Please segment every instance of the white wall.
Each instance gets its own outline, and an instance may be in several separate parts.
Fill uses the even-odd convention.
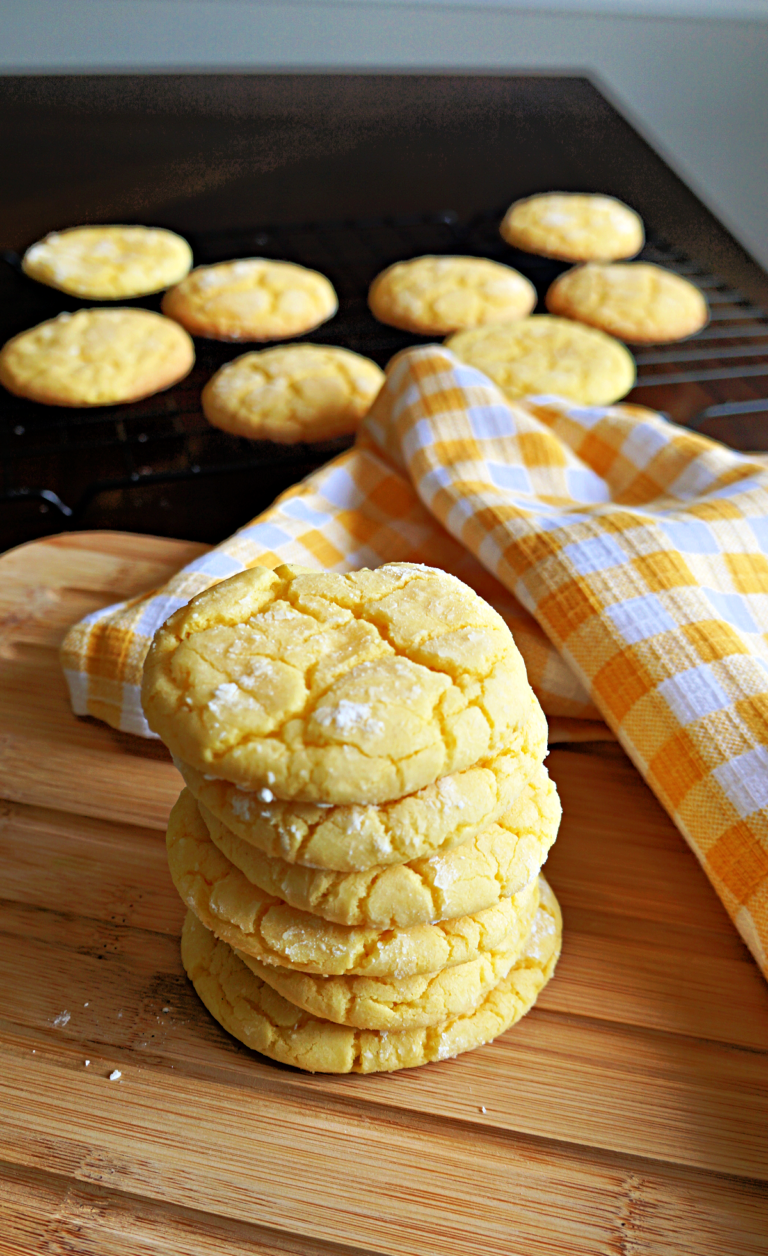
[[[258,69],[498,70],[505,73],[523,69],[587,71],[767,270],[768,257],[768,0],[556,0],[536,6],[535,0],[293,0],[27,0],[0,0],[0,72]]]

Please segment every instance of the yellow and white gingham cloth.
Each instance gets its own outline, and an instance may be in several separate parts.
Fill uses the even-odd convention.
[[[508,403],[486,377],[436,345],[404,351],[389,365],[385,386],[361,429],[356,446],[287,492],[263,515],[176,575],[163,589],[92,614],[69,631],[62,650],[74,710],[138,735],[151,736],[138,701],[143,659],[155,629],[193,594],[250,565],[289,562],[341,571],[402,559],[443,567],[469,583],[504,615],[525,658],[532,684],[548,716],[588,721],[604,718],[695,852],[757,962],[768,977],[768,466],[764,459],[736,453],[635,406],[582,407],[552,396]]]

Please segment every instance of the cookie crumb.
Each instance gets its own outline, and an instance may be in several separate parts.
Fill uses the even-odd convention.
[[[84,1067],[86,1067],[86,1068],[90,1066],[90,1059],[86,1059],[84,1062]]]
[[[119,1080],[122,1076],[121,1070],[115,1069],[109,1074],[108,1080],[113,1081]]]

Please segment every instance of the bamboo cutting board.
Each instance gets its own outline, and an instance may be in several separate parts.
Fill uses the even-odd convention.
[[[236,1256],[293,1253],[303,1256],[751,1256],[768,1251],[768,990],[694,858],[618,748],[555,750],[548,761],[563,798],[564,821],[546,870],[565,912],[565,948],[555,977],[530,1015],[497,1042],[453,1061],[391,1075],[343,1078],[305,1075],[250,1053],[213,1023],[184,978],[177,949],[183,910],[167,874],[162,829],[181,782],[162,747],[70,715],[56,651],[67,625],[89,611],[157,584],[203,548],[176,541],[94,532],[34,542],[0,558],[0,843],[2,847],[0,986],[0,1252],[122,1256]]]

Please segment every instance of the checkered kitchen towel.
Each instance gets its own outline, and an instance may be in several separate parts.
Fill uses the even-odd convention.
[[[389,365],[386,382],[352,449],[282,496],[272,508],[225,543],[186,567],[161,590],[93,614],[69,631],[62,655],[74,709],[140,735],[150,735],[138,703],[142,661],[155,628],[198,591],[248,566],[289,562],[340,570],[406,559],[443,567],[473,586],[505,615],[525,658],[531,681],[548,715],[593,721],[602,715],[692,847],[764,973],[768,974],[768,466],[762,458],[740,455],[636,406],[581,407],[552,396],[508,404],[487,378],[438,346],[406,350]]]

